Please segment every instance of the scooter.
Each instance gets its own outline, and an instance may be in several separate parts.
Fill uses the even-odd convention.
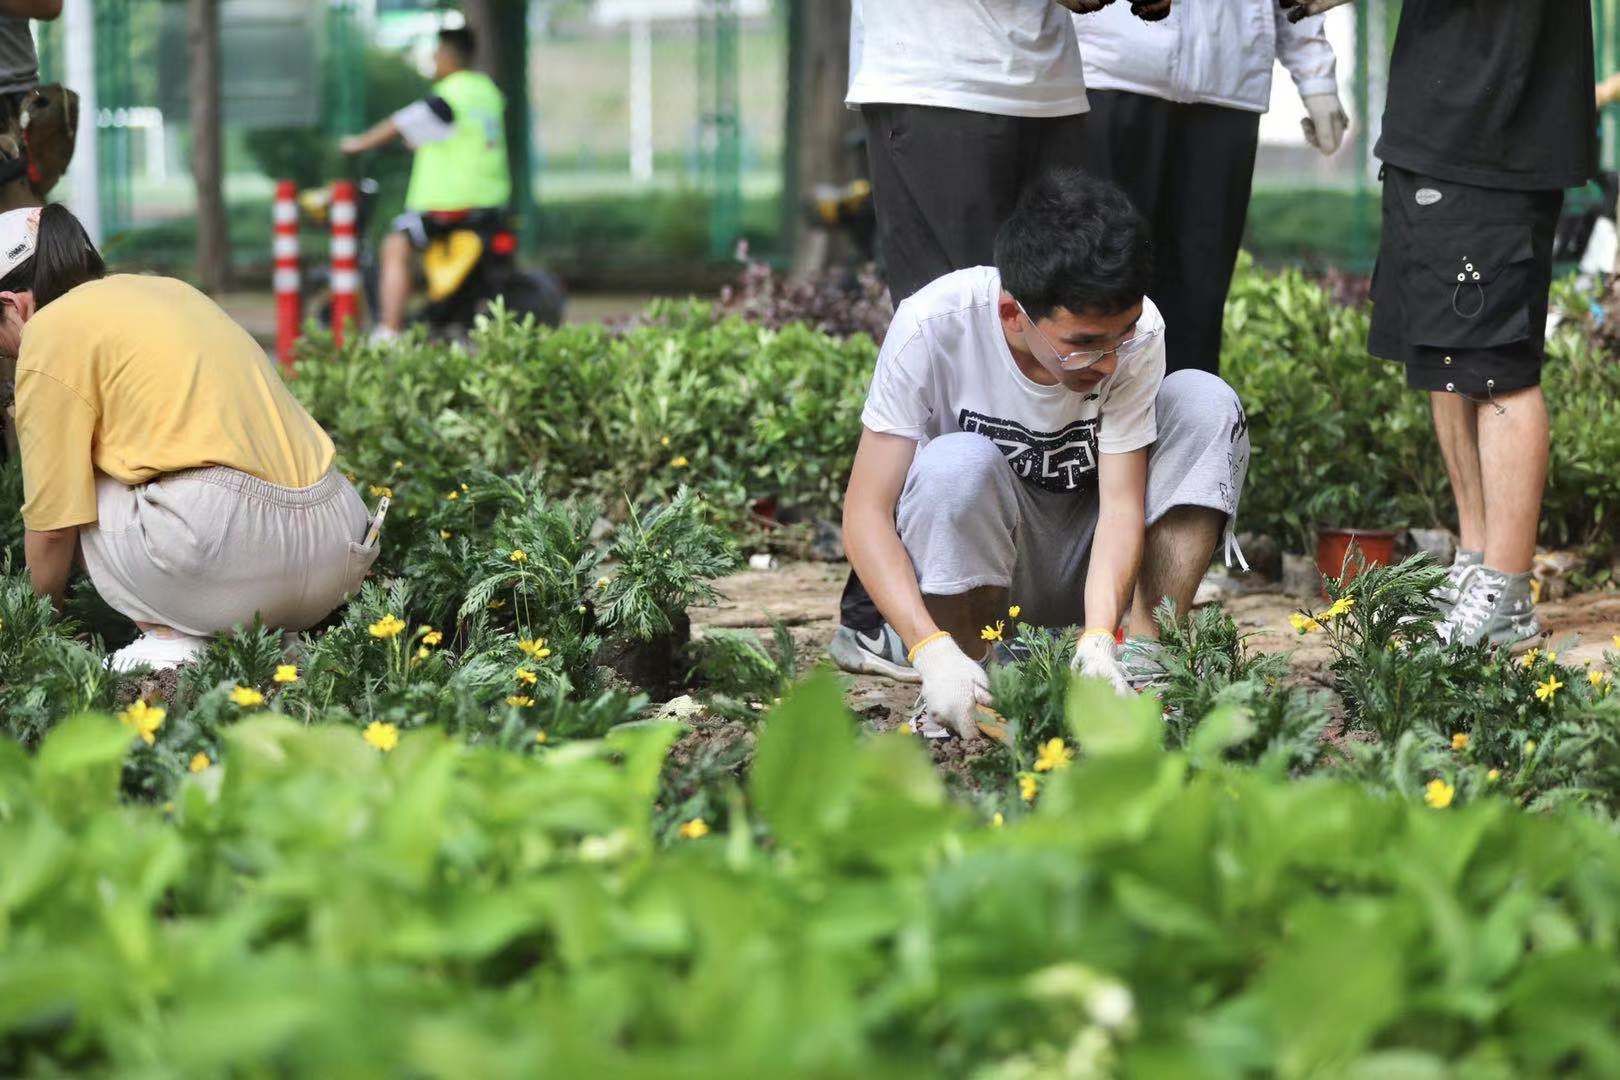
[[[479,316],[501,299],[507,311],[517,316],[531,315],[541,325],[556,327],[562,323],[567,294],[556,277],[544,271],[525,271],[517,263],[518,240],[507,214],[494,211],[454,211],[423,214],[428,241],[420,259],[426,283],[426,300],[410,318],[412,324],[425,326],[433,339],[450,340],[465,338]],[[377,311],[378,267],[376,255],[366,238],[375,212],[380,185],[373,178],[357,181],[357,234],[362,238],[358,262],[367,311]],[[327,267],[317,267],[304,276],[306,310],[318,310],[322,325],[330,325],[330,273]],[[328,223],[332,194],[330,184],[302,192],[298,198],[304,218],[320,226]]]

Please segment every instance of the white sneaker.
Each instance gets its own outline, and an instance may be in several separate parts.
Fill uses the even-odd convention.
[[[199,657],[209,646],[210,639],[174,633],[164,635],[144,632],[135,641],[110,655],[105,662],[109,670],[122,673],[142,668],[149,668],[155,671],[168,670]]]
[[[399,331],[380,325],[372,329],[368,338],[368,343],[373,346],[389,345],[399,340],[402,335]]]

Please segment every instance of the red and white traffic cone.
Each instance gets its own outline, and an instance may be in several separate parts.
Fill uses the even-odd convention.
[[[296,186],[292,180],[278,181],[273,209],[273,257],[274,261],[273,288],[276,299],[277,321],[276,352],[279,363],[290,368],[301,323],[301,303]]]
[[[333,184],[331,208],[331,270],[332,326],[335,342],[341,346],[344,342],[348,326],[357,323],[359,275],[358,269],[357,206],[356,188],[352,181],[340,180]]]

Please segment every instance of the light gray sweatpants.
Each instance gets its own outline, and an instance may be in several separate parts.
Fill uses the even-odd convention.
[[[80,530],[81,548],[92,583],[109,605],[134,621],[167,626],[203,638],[251,623],[257,615],[268,628],[298,631],[317,624],[357,590],[381,548],[378,542],[362,546],[369,524],[369,512],[351,484],[335,470],[309,488],[284,488],[230,468],[210,467],[169,474],[133,488],[102,473],[97,478],[98,523]]]
[[[1036,626],[1062,627],[1084,623],[1084,583],[1099,510],[1096,486],[1080,493],[1055,493],[1019,479],[995,442],[979,434],[956,432],[930,440],[915,456],[897,509],[897,526],[925,595],[956,595],[980,587],[1008,587],[1010,602],[1022,606],[1021,620]],[[1145,512],[1149,527],[1177,506],[1207,507],[1226,513],[1230,537],[1251,453],[1246,420],[1236,394],[1220,377],[1198,370],[1182,370],[1165,377],[1156,400],[1157,440],[1150,449]]]

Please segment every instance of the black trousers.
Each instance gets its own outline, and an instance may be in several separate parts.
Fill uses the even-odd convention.
[[[1121,186],[1151,226],[1155,275],[1150,293],[1166,323],[1167,373],[1192,367],[1218,374],[1225,303],[1245,227],[1258,143],[1259,114],[1223,106],[1176,103],[1128,91],[1088,90],[1091,110],[1086,128],[1086,168],[1094,174]]]
[[[1027,183],[1048,170],[1084,165],[1086,115],[1051,118],[1021,118],[926,106],[881,104],[862,106],[877,222],[877,251],[896,305],[932,281],[956,270],[992,263],[995,237]],[[841,602],[841,623],[871,633],[882,623],[880,614],[853,572],[849,575]]]

